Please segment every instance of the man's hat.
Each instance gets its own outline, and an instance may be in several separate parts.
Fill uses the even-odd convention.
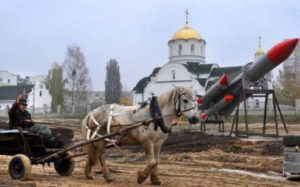
[[[26,99],[21,99],[20,102],[20,104],[27,106],[27,102]]]

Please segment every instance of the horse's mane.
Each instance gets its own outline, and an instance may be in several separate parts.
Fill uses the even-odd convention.
[[[191,89],[185,87],[179,86],[174,86],[174,87],[163,93],[158,97],[158,100],[160,107],[161,108],[170,102],[173,102],[178,94],[185,94],[189,97],[192,97],[193,93]]]

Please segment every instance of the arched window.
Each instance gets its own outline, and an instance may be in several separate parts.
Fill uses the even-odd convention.
[[[191,55],[195,55],[195,45],[193,44],[191,44]]]
[[[181,56],[182,54],[182,46],[183,45],[179,44],[178,49],[178,55]]]
[[[203,46],[201,44],[201,50],[200,48],[201,52],[201,56],[204,56]]]
[[[174,81],[176,77],[175,70],[172,70],[172,78]]]

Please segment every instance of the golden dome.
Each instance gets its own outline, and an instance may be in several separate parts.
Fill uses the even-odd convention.
[[[264,54],[264,50],[260,47],[259,47],[256,52],[257,55],[261,55]]]
[[[181,29],[176,32],[173,37],[172,40],[182,39],[186,40],[191,39],[195,39],[200,40],[201,38],[200,34],[195,30],[190,27],[187,21],[183,29]]]

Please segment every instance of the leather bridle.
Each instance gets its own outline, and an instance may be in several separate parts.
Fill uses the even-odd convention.
[[[186,95],[186,93],[177,93],[175,97],[174,98],[174,109],[175,113],[178,118],[182,116],[184,114],[182,113],[193,109],[196,107],[193,107],[183,111],[181,109],[181,100],[182,96],[184,96],[189,100],[193,102],[194,102],[194,100],[190,98],[189,99]]]

